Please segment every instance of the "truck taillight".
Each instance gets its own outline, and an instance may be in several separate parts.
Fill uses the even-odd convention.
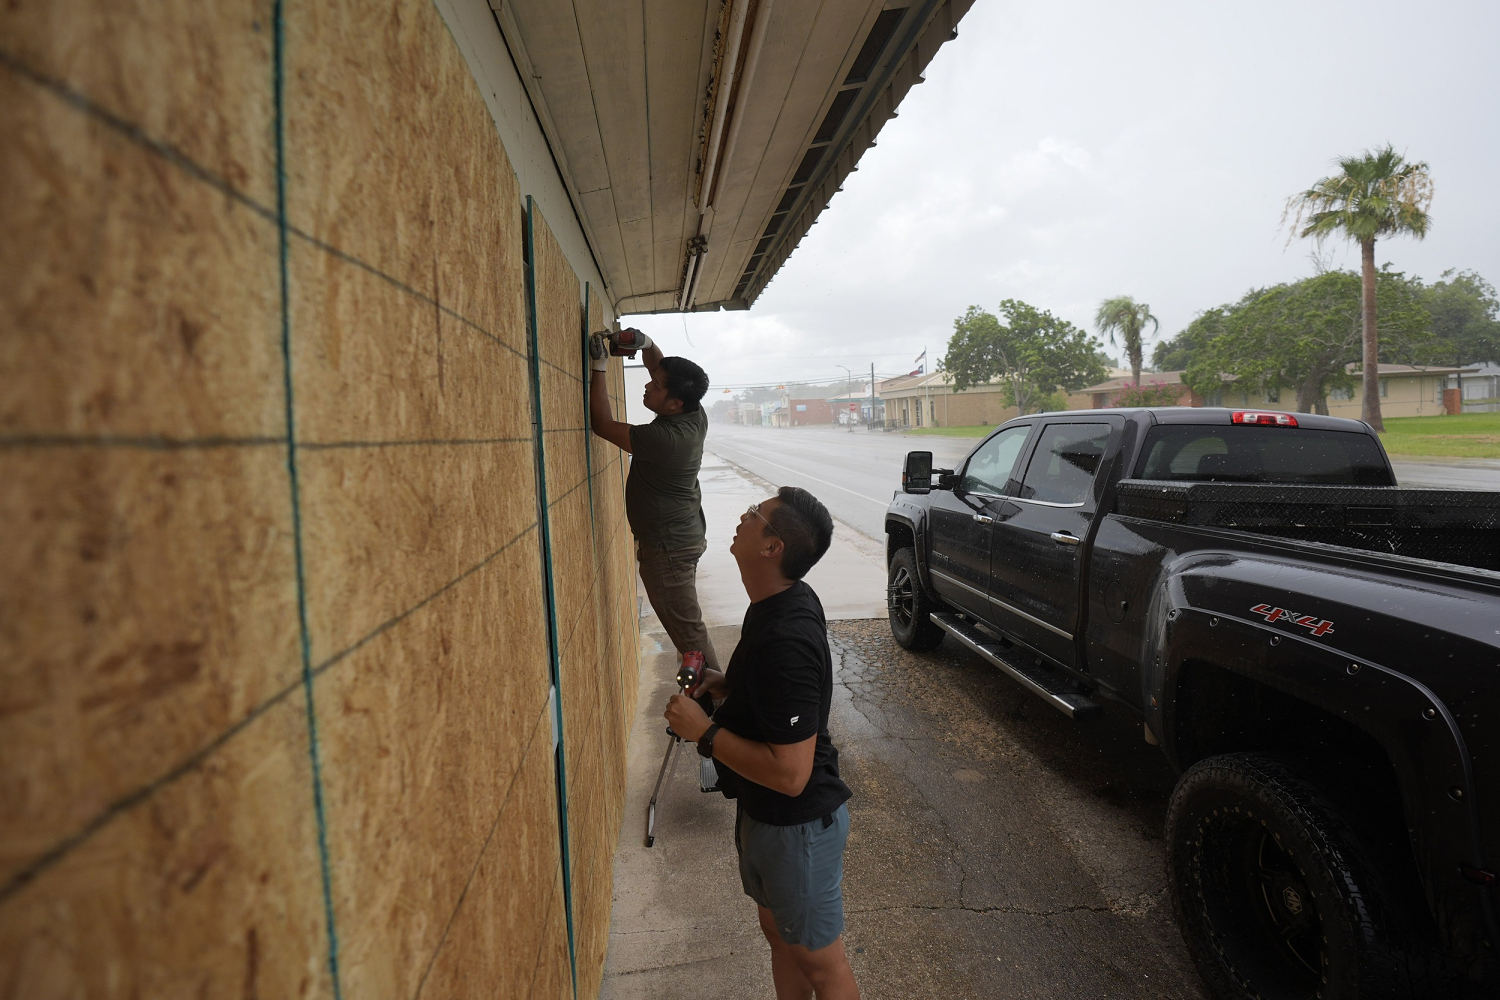
[[[1231,417],[1232,423],[1241,424],[1294,427],[1298,426],[1296,418],[1292,415],[1287,413],[1264,411],[1234,411]]]

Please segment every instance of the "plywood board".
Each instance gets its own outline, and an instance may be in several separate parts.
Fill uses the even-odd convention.
[[[302,443],[391,442],[409,443],[494,440],[529,441],[525,341],[510,342],[451,313],[376,274],[303,239],[291,244],[289,285],[292,315],[298,439]],[[520,284],[520,271],[511,274],[511,283]]]
[[[529,447],[523,443],[437,444],[421,447],[381,446],[308,449],[299,452],[307,600],[313,663],[322,664],[408,612],[533,529],[534,503],[529,485]]]
[[[228,5],[205,5],[195,0],[118,0],[105,5],[78,0],[29,0],[0,7],[0,30],[8,57],[138,132],[143,139],[176,151],[223,183],[261,205],[275,208],[272,0],[256,0]],[[9,201],[16,189],[6,188]]]
[[[152,997],[251,996],[301,998],[332,998],[304,700],[300,688],[273,705],[187,773],[155,790],[150,798],[124,810],[0,906],[0,954],[4,954],[6,994],[16,997]]]
[[[374,8],[357,0],[332,0],[292,7],[286,22],[286,119],[288,216],[293,227],[391,277],[431,300],[437,298],[436,192],[440,186],[439,156],[413,154],[445,151],[451,131],[467,109],[451,104],[433,79],[446,58],[458,58],[438,14],[429,2],[402,0]]]
[[[0,371],[7,389],[0,397],[0,435],[156,435],[176,439],[280,436],[284,431],[276,230],[273,222],[46,88],[6,70],[0,72],[0,123],[9,149],[0,159],[0,228],[9,235],[0,242],[0,309],[7,318],[6,336],[0,339]]]
[[[521,730],[526,736],[512,781],[500,789],[504,799],[481,858],[433,962],[421,995],[447,998],[542,997],[572,997],[561,876],[556,796],[548,714],[538,712]],[[559,992],[559,964],[566,993]]]
[[[25,448],[0,450],[0,522],[25,528],[0,534],[0,675],[7,710],[0,731],[0,802],[0,872],[7,878],[97,818],[109,805],[163,776],[300,677],[290,505],[284,449],[264,446],[155,450],[121,447]]]
[[[549,683],[546,624],[528,609],[537,589],[535,533],[320,675],[316,688],[325,765],[325,793],[342,940],[343,986],[351,996],[412,995],[462,897],[523,758],[529,753],[527,740],[548,741],[548,730],[535,731],[547,708]],[[555,817],[530,836],[557,838]],[[521,880],[512,887],[518,895],[534,895],[538,888]]]

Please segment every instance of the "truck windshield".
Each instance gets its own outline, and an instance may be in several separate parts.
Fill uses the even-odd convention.
[[[1394,485],[1394,480],[1376,439],[1368,435],[1341,431],[1244,425],[1158,425],[1149,429],[1135,476],[1153,480],[1366,485]]]

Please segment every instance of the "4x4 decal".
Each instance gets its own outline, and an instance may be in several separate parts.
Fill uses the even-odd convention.
[[[1316,618],[1285,609],[1264,604],[1257,604],[1250,609],[1252,613],[1260,615],[1273,624],[1280,620],[1286,620],[1309,630],[1313,636],[1321,637],[1334,631],[1333,623],[1329,620]]]

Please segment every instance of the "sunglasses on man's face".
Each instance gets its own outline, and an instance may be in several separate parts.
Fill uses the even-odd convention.
[[[746,512],[753,515],[758,518],[765,524],[766,528],[779,537],[781,537],[772,524],[759,510],[760,505],[758,502],[750,504]]]

